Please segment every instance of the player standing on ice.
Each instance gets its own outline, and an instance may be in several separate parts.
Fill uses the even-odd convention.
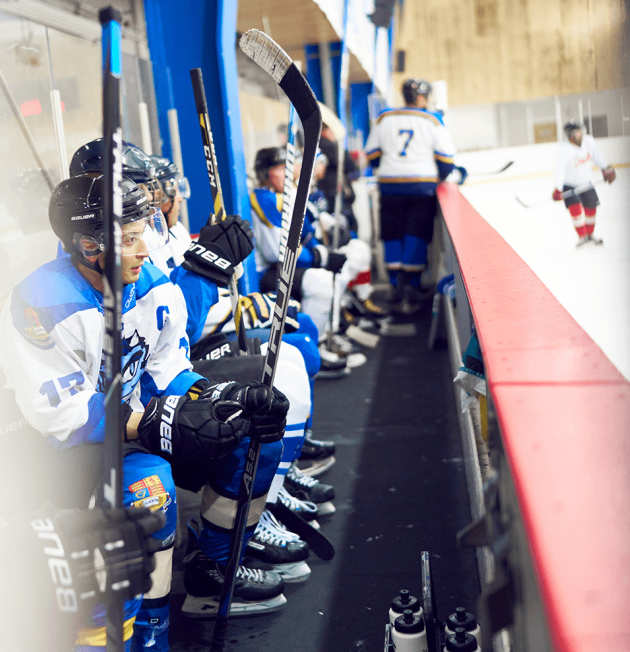
[[[433,223],[437,208],[436,197],[436,185],[448,176],[453,168],[454,147],[449,134],[440,118],[426,108],[432,87],[426,80],[408,79],[401,87],[406,106],[395,109],[386,109],[379,115],[366,143],[366,155],[372,167],[379,167],[378,176],[380,203],[381,237],[384,243],[386,265],[394,292],[395,312],[410,314],[420,309],[418,303],[421,274],[427,263],[427,248],[433,237]]]
[[[593,163],[601,169],[604,180],[608,183],[612,183],[616,177],[615,169],[606,163],[604,158],[598,149],[592,136],[585,134],[582,124],[567,121],[563,129],[568,140],[560,144],[557,161],[555,187],[552,196],[554,201],[564,200],[573,220],[574,227],[579,237],[576,246],[580,247],[589,241],[600,246],[604,241],[594,235],[597,206],[600,200],[593,186],[578,194],[572,191],[578,187],[583,187],[591,183],[591,168]]]

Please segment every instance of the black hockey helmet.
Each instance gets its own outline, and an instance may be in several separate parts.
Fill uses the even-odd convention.
[[[414,104],[418,96],[421,95],[425,97],[429,96],[432,90],[431,84],[427,80],[411,78],[405,81],[402,86],[402,92],[405,102],[409,104]]]
[[[105,228],[103,212],[104,188],[104,175],[82,174],[62,181],[53,190],[49,204],[49,218],[52,229],[63,244],[64,249],[84,264],[94,269],[98,269],[93,260],[88,260],[86,256],[94,257],[104,250],[104,232]],[[122,225],[144,219],[150,222],[151,227],[159,232],[165,230],[163,225],[158,224],[157,213],[161,214],[152,207],[144,190],[131,179],[123,178],[121,183],[122,205]]]
[[[272,167],[279,165],[284,165],[286,160],[286,153],[284,148],[278,147],[268,147],[260,149],[255,155],[254,170],[259,183],[263,184],[267,182],[267,171]]]
[[[161,199],[160,192],[160,187],[156,180],[156,169],[151,157],[138,147],[129,142],[123,141],[122,152],[122,171],[123,175],[139,184],[143,184],[149,192],[152,204],[159,207]],[[70,165],[70,175],[75,176],[86,173],[93,174],[102,174],[104,161],[104,143],[102,138],[98,138],[82,146],[74,153]]]
[[[160,183],[164,192],[170,199],[174,198],[178,189],[182,199],[190,199],[190,186],[187,178],[182,176],[175,164],[165,157],[161,157],[156,155],[151,155],[151,161],[155,167],[156,173],[156,177]]]
[[[563,125],[563,130],[567,138],[570,139],[573,132],[579,130],[583,130],[583,125],[576,121],[568,121]]]

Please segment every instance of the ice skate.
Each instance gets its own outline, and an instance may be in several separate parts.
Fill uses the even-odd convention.
[[[262,513],[253,536],[247,544],[246,553],[250,556],[272,565],[274,572],[278,573],[285,582],[291,583],[305,581],[311,574],[310,568],[304,560],[308,557],[308,545],[297,535],[285,528],[273,515],[270,511],[266,510]]]
[[[314,528],[319,529],[319,524],[316,520],[318,513],[318,506],[312,502],[299,499],[292,495],[283,487],[279,491],[278,500],[286,507],[309,523]]]
[[[318,509],[318,516],[330,515],[336,511],[332,501],[335,495],[334,486],[325,484],[309,476],[302,473],[294,463],[289,469],[285,478],[285,487],[290,493],[298,498],[312,502],[316,504]]]
[[[198,548],[199,523],[193,518],[188,524],[189,537],[186,555],[183,560],[186,597],[182,607],[182,613],[189,617],[202,618],[214,618],[217,613],[224,580],[224,565],[212,560]],[[230,616],[247,615],[274,611],[280,608],[287,602],[283,594],[284,582],[280,575],[276,572],[241,564],[237,570],[234,586],[234,592],[230,610]]]
[[[335,446],[334,442],[312,439],[312,431],[308,428],[297,463],[299,470],[303,473],[312,477],[317,477],[333,466],[336,460],[334,456],[335,450]]]
[[[578,248],[582,247],[582,246],[590,241],[590,237],[587,235],[583,235],[585,236],[580,236],[575,246]]]
[[[603,245],[604,242],[603,239],[599,238],[593,234],[589,234],[588,237],[590,242],[591,242],[596,245]]]
[[[320,344],[319,350],[321,361],[320,368],[315,377],[325,379],[334,379],[344,377],[350,373],[350,369],[345,358],[330,350],[323,344]]]

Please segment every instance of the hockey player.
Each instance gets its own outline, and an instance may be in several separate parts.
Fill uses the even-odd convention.
[[[197,242],[181,255],[179,241],[169,240],[168,246],[161,249],[160,259],[173,261],[170,278],[182,290],[188,309],[187,332],[195,354],[200,355],[202,342],[208,342],[202,354],[210,359],[231,353],[224,334],[235,332],[231,302],[225,287],[238,264],[251,252],[253,245],[249,225],[236,216],[228,216],[219,223],[208,224],[202,228]],[[302,476],[292,465],[304,445],[304,429],[312,409],[312,396],[309,381],[319,369],[319,357],[312,322],[304,315],[299,314],[291,319],[292,326],[301,330],[285,334],[280,348],[275,383],[290,400],[282,457],[267,497],[267,503],[275,503],[277,499],[291,503],[295,508],[315,513],[318,507],[301,504],[281,489],[286,477],[288,485],[298,488],[306,500],[315,498],[317,503],[328,502],[334,495],[332,487]],[[310,570],[304,562],[307,549],[303,542],[280,526],[269,512],[264,514],[247,549],[250,554],[272,564],[285,580],[291,582],[300,581],[308,577]],[[267,342],[275,297],[257,292],[240,298],[244,326],[252,336],[256,336]],[[332,444],[311,439],[306,445],[314,470],[316,461],[323,466],[324,458],[328,469],[334,461]],[[162,163],[154,159],[159,180],[163,183],[176,172],[164,158]],[[218,255],[231,265],[217,266],[208,252]],[[169,187],[166,183],[163,197],[169,197]],[[195,527],[190,527],[191,535],[195,537]],[[187,233],[183,225],[180,231]]]
[[[41,508],[33,512],[24,511],[15,501],[6,501],[13,513],[0,519],[0,566],[5,584],[0,599],[4,625],[0,630],[0,649],[15,652],[30,652],[37,650],[64,652],[71,650],[79,630],[90,623],[93,609],[105,601],[111,582],[104,585],[98,581],[101,575],[127,581],[122,597],[131,600],[134,596],[149,591],[151,584],[150,574],[155,567],[154,555],[156,540],[150,536],[165,525],[165,516],[160,512],[151,512],[144,508],[105,510],[101,508],[53,511]],[[102,566],[95,563],[100,557]]]
[[[124,505],[164,511],[167,524],[153,535],[159,543],[152,589],[143,599],[125,603],[125,640],[136,649],[151,647],[157,651],[168,650],[168,597],[170,590],[172,549],[176,520],[175,483],[195,491],[211,482],[203,506],[202,554],[196,566],[197,591],[218,597],[222,581],[222,569],[229,555],[231,527],[237,503],[229,489],[240,481],[250,434],[260,437],[263,443],[246,539],[252,534],[279,458],[287,404],[283,395],[274,389],[271,409],[261,408],[269,396],[268,389],[256,384],[223,383],[214,386],[191,368],[183,319],[185,308],[180,294],[156,268],[145,262],[148,255],[145,236],[162,228],[162,214],[150,208],[145,192],[129,179],[121,183],[122,201],[123,358],[122,366],[125,455],[123,463]],[[6,348],[0,364],[25,420],[60,450],[77,449],[98,469],[104,432],[104,396],[102,390],[102,340],[104,333],[102,305],[103,223],[103,177],[84,174],[61,182],[51,195],[49,215],[53,230],[69,254],[42,266],[14,289],[1,317],[2,340]],[[269,598],[276,607],[284,602],[281,579],[277,575],[240,567],[235,588],[235,603]],[[77,650],[86,651],[104,648],[103,613],[95,613],[95,628],[80,632]],[[84,507],[90,496],[77,483],[74,499]]]
[[[440,119],[426,108],[432,85],[422,79],[407,79],[401,88],[406,106],[396,109],[386,109],[378,116],[366,143],[366,155],[371,165],[378,168],[378,180],[380,192],[380,209],[381,237],[384,242],[385,258],[397,311],[408,314],[416,311],[422,271],[427,265],[427,248],[432,239],[434,218],[436,213],[436,188],[438,183],[447,177],[453,168],[454,147],[449,134]]]
[[[575,188],[587,186],[591,183],[591,168],[593,163],[601,169],[604,180],[610,184],[616,179],[615,169],[608,165],[598,149],[592,136],[584,133],[583,126],[575,122],[568,122],[563,126],[567,140],[560,144],[557,158],[555,186],[552,197],[555,202],[564,199],[565,205],[568,209],[578,236],[578,248],[588,242],[599,245],[603,244],[603,240],[594,235],[597,207],[599,200],[597,193],[592,186],[578,194],[572,192]],[[570,193],[563,197],[563,193]]]
[[[317,241],[312,223],[305,219],[302,234],[302,246],[297,262],[297,267],[291,295],[301,301],[302,310],[312,318],[318,330],[322,360],[331,354],[323,343],[329,326],[333,295],[333,280],[336,284],[335,291],[338,296],[345,290],[349,277],[354,277],[354,273],[347,275],[343,271],[347,264],[347,255],[339,251],[331,251]],[[252,219],[256,244],[256,266],[260,276],[261,290],[274,288],[277,280],[281,230],[281,207],[285,168],[285,152],[281,148],[269,147],[258,151],[255,158],[255,171],[260,187],[255,189],[250,196]],[[350,349],[343,351],[336,349],[335,353],[345,356],[350,367],[363,365],[366,360],[365,356]]]

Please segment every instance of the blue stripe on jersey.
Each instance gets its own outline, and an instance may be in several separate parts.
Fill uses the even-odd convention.
[[[142,266],[139,279],[135,284],[136,301],[145,296],[151,289],[169,282],[168,277],[163,274],[163,272],[151,263],[145,262]]]
[[[194,344],[201,339],[204,326],[210,309],[218,300],[218,293],[217,286],[209,280],[195,273],[189,271],[180,266],[175,268],[171,274],[171,281],[181,289],[185,300],[188,314],[186,330],[190,343]]]
[[[84,443],[103,443],[105,434],[105,410],[104,399],[105,395],[101,392],[93,394],[90,398],[88,404],[88,419],[85,424],[73,432],[66,441],[59,444],[62,449]]]
[[[146,406],[153,397],[172,395],[182,396],[198,381],[205,377],[190,370],[184,370],[175,377],[164,390],[159,390],[150,374],[145,371],[140,378],[140,385],[141,389],[140,400]]]

